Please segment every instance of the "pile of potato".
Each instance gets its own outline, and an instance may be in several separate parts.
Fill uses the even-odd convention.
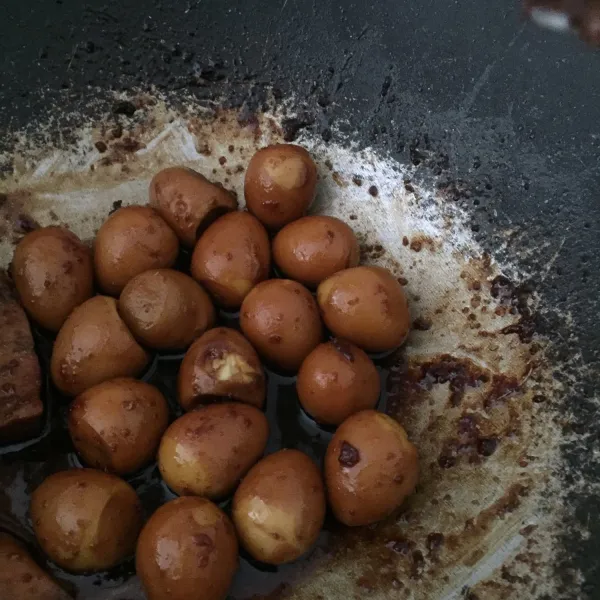
[[[418,454],[398,422],[375,410],[380,394],[380,378],[368,353],[390,352],[405,341],[410,323],[407,301],[399,282],[385,269],[359,265],[359,245],[351,228],[333,216],[304,216],[315,195],[318,169],[302,147],[284,144],[261,149],[250,161],[245,180],[246,211],[238,211],[235,197],[191,169],[179,167],[163,169],[150,182],[150,206],[129,206],[115,211],[99,229],[92,252],[66,228],[47,227],[28,234],[15,250],[11,273],[24,307],[35,322],[56,334],[51,361],[51,380],[62,393],[73,397],[67,424],[74,446],[86,467],[52,474],[32,493],[31,516],[39,545],[54,562],[72,572],[108,569],[135,552],[137,572],[150,600],[224,599],[238,564],[238,541],[256,560],[276,565],[296,560],[313,546],[324,523],[327,499],[335,518],[349,526],[371,524],[392,514],[415,488],[418,476]],[[265,414],[266,376],[264,367],[297,376],[297,394],[304,410],[320,424],[337,427],[324,457],[324,474],[308,456],[295,449],[282,449],[263,458],[270,430]],[[152,352],[186,350],[178,376],[178,401],[185,413],[171,424],[167,400],[157,388],[136,379],[147,369]],[[133,488],[122,478],[157,459],[162,479],[180,497],[160,507],[144,525],[141,504]],[[239,312],[239,330],[219,326],[216,308]],[[190,275],[172,269],[182,245],[192,251]],[[213,503],[234,494],[230,517]]]

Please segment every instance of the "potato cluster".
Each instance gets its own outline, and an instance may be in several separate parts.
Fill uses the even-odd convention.
[[[418,453],[399,422],[375,410],[381,393],[379,373],[369,353],[393,352],[407,338],[410,321],[407,300],[400,284],[387,269],[359,265],[359,244],[349,225],[331,216],[305,216],[316,193],[317,167],[307,151],[295,145],[279,144],[259,150],[250,162],[244,183],[247,212],[238,210],[234,195],[189,168],[171,167],[156,174],[150,185],[150,206],[128,206],[115,211],[99,229],[92,250],[66,229],[51,226],[26,235],[16,249],[11,270],[22,302],[32,319],[45,329],[57,332],[51,359],[52,383],[71,400],[68,422],[72,443],[85,467],[51,474],[32,494],[30,514],[39,545],[57,565],[74,572],[108,569],[135,553],[136,569],[150,600],[181,600],[224,599],[238,565],[238,543],[256,560],[275,565],[296,560],[313,546],[324,523],[327,501],[336,519],[349,526],[369,525],[394,513],[414,490],[418,479]],[[325,453],[323,474],[311,458],[296,449],[281,449],[264,457],[270,434],[264,410],[268,369],[296,377],[296,389],[301,408],[321,426],[337,428]],[[179,498],[162,505],[144,525],[142,506],[135,490],[123,479],[156,460],[164,482]],[[154,386],[139,380],[155,353],[185,352],[178,373],[176,407]],[[239,311],[239,330],[219,323],[219,311]],[[190,252],[190,274],[174,269],[180,252]],[[230,517],[213,503],[232,496]]]

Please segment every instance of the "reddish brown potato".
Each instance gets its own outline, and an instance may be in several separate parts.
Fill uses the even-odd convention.
[[[357,266],[359,262],[360,254],[359,244],[353,231],[347,224],[337,218],[326,216],[306,216],[285,226],[276,236],[273,241],[273,258],[280,271],[291,279],[295,280],[312,289],[316,288],[321,281],[341,270]]]
[[[232,515],[241,543],[254,558],[263,562],[276,565],[290,562],[300,557],[316,542],[324,521],[326,506],[325,495],[320,472],[310,458],[297,450],[284,449],[268,456],[255,465],[241,483],[234,496]]]
[[[379,376],[374,364],[362,350],[344,340],[334,339],[327,343],[317,346],[304,361],[299,371],[296,385],[299,399],[303,407],[316,421],[328,425],[339,425],[349,416],[362,410],[375,408],[381,391]]]
[[[170,425],[161,441],[158,457],[159,469],[164,480],[173,491],[180,495],[196,495],[213,499],[221,499],[232,492],[240,480],[263,454],[268,439],[268,424],[265,415],[255,407],[239,403],[225,403],[206,406],[185,414]]]
[[[302,147],[289,144],[276,144],[262,149],[255,153],[250,162],[246,173],[244,190],[247,207],[268,229],[276,230],[301,217],[306,211],[314,200],[317,176],[317,169],[309,153]]]
[[[195,246],[191,264],[191,272],[194,279],[206,287],[218,304],[229,309],[238,309],[244,298],[255,285],[268,278],[270,267],[270,246],[267,232],[259,221],[248,212],[232,212],[223,216],[208,227]]]
[[[59,390],[68,395],[76,395],[101,382],[118,377],[127,376],[135,377],[140,374],[148,363],[149,356],[133,337],[117,312],[117,303],[115,299],[103,296],[97,296],[90,299],[73,311],[59,332],[54,345],[51,360],[51,373],[53,381]]]
[[[78,396],[71,405],[68,421],[69,431],[76,450],[89,466],[122,475],[134,472],[154,459],[161,437],[168,425],[169,414],[166,400],[158,389],[146,383],[129,378],[118,378],[98,384]]]
[[[209,500],[195,497],[186,497],[174,500],[160,507],[151,517],[140,534],[136,554],[136,571],[142,582],[148,600],[224,600],[238,565],[238,544],[233,526],[225,514]]]
[[[33,319],[43,327],[54,332],[58,331],[72,310],[93,295],[93,284],[94,276],[91,251],[79,239],[76,235],[61,227],[47,227],[30,232],[20,241],[15,250],[11,268],[14,283],[24,308]]]
[[[74,572],[104,570],[119,563],[134,552],[137,537],[142,525],[142,509],[139,499],[131,486],[116,476],[91,469],[74,469],[52,474],[32,493],[30,512],[37,540],[44,551],[57,565]]]
[[[328,447],[325,458],[325,477],[329,501],[336,519],[349,526],[355,526],[372,524],[392,514],[414,490],[418,480],[418,455],[415,447],[408,439],[405,431],[400,424],[388,416],[373,410],[366,410],[349,417],[337,430]]]
[[[94,262],[98,283],[104,292],[111,295],[119,295],[127,283],[135,276],[150,269],[170,267],[175,263],[179,248],[177,237],[165,221],[153,208],[142,206],[130,206],[119,209],[108,218],[98,231],[94,246]]]
[[[211,403],[216,399],[230,399],[250,404],[262,409],[266,393],[264,372],[259,358],[251,344],[238,332],[232,329],[221,327],[206,332],[190,347],[183,360],[178,374],[178,396],[179,402],[184,410],[190,410],[201,404]]]
[[[169,269],[157,269],[147,271],[135,277],[128,282],[120,296],[118,306],[121,317],[138,340],[145,345],[153,348],[171,350],[187,348],[192,342],[208,329],[214,326],[216,315],[214,307],[210,298],[203,288],[190,277],[182,273]]]
[[[240,325],[243,332],[264,359],[286,371],[297,371],[305,358],[321,341],[323,333],[316,303],[308,290],[300,284],[291,280],[273,279],[258,284],[248,295],[243,302],[240,313]]]
[[[33,559],[24,547],[8,534],[0,533],[0,599],[5,600],[70,600],[71,596],[56,583]]]
[[[367,267],[357,267],[338,272],[321,283],[317,291],[317,298],[322,317],[326,325],[334,335],[345,339],[368,351],[381,352],[391,350],[401,345],[408,335],[410,324],[410,318],[407,300],[401,285],[386,269],[371,266]]]
[[[162,170],[154,176],[150,184],[149,192],[151,205],[155,207],[168,224],[172,227],[183,245],[189,248],[193,247],[201,233],[217,218],[226,213],[237,209],[237,201],[232,195],[219,185],[212,183],[202,175],[188,168],[180,167],[171,167]]]

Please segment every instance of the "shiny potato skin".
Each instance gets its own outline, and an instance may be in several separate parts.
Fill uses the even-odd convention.
[[[323,332],[316,303],[309,291],[299,283],[283,279],[273,279],[258,284],[245,298],[240,311],[240,326],[244,334],[266,361],[288,372],[296,372],[305,358],[321,341]]]
[[[178,374],[178,400],[183,409],[188,411],[199,405],[212,402],[216,399],[227,399],[246,403],[262,409],[266,394],[266,387],[264,371],[257,353],[249,342],[238,331],[228,328],[220,327],[208,331],[192,344],[185,355]]]
[[[68,419],[68,426],[72,441],[77,451],[88,466],[121,475],[129,474],[143,467],[154,459],[163,433],[167,429],[169,418],[168,406],[165,398],[155,386],[130,378],[117,378],[97,385],[80,394],[71,404]]]
[[[118,309],[123,320],[137,339],[146,346],[162,350],[175,350],[187,348],[192,342],[208,329],[214,326],[216,319],[216,313],[211,299],[205,290],[189,276],[171,269],[153,269],[140,274],[129,281],[119,297]]]
[[[111,215],[99,229],[94,244],[94,263],[97,280],[101,289],[109,295],[118,296],[130,279],[147,270],[170,267],[176,262],[179,249],[178,238],[166,222],[153,208],[145,206],[130,206],[121,208]]]
[[[276,144],[263,148],[255,153],[250,162],[245,176],[244,191],[247,209],[254,215],[270,230],[277,230],[302,216],[314,200],[317,177],[316,165],[308,152],[302,147],[290,144]]]
[[[380,395],[380,382],[379,375],[371,359],[358,347],[345,341],[336,338],[316,347],[303,362],[298,374],[296,386],[299,400],[305,411],[321,424],[337,426],[351,415],[362,410],[375,408]]]
[[[77,236],[65,228],[52,226],[35,230],[24,237],[15,248],[11,269],[13,280],[23,306],[32,319],[45,328],[54,332],[58,331],[72,310],[81,304],[93,295],[94,275],[91,251]]]
[[[179,495],[195,495],[213,499],[220,499],[231,493],[241,479],[262,455],[266,446],[269,428],[265,415],[255,407],[240,403],[220,403],[201,407],[182,416],[170,425],[162,438],[158,455],[158,464],[162,477],[170,488]]]
[[[407,337],[410,326],[410,317],[407,300],[401,285],[385,268],[370,266],[362,266],[338,272],[321,283],[317,291],[317,299],[323,320],[331,332],[336,336],[347,340],[367,351],[374,352],[385,352],[400,346]]]
[[[269,277],[271,255],[268,234],[259,220],[247,212],[235,211],[222,216],[207,228],[198,241],[193,252],[191,264],[191,273],[194,279],[204,286],[211,293],[217,304],[229,309],[238,309],[248,292],[258,283]]]
[[[53,474],[44,480],[31,496],[30,513],[36,537],[42,549],[54,562],[68,571],[79,572],[105,570],[117,564],[134,552],[137,537],[142,525],[142,509],[138,496],[130,485],[116,476],[92,469],[72,469]]]
[[[279,270],[286,276],[301,283],[310,289],[315,289],[323,280],[337,272],[358,265],[360,256],[359,244],[353,231],[346,223],[334,217],[326,216],[307,216],[287,224],[273,239],[273,259]]]
[[[189,248],[193,248],[200,234],[217,218],[226,213],[237,209],[237,202],[233,195],[220,186],[211,182],[202,175],[191,169],[183,167],[169,167],[158,172],[151,181],[149,190],[150,202],[175,232],[183,245]]]
[[[184,497],[170,501],[159,508],[147,522],[139,537],[136,554],[136,571],[142,582],[148,600],[224,600],[238,565],[238,544],[234,528],[227,516],[209,500],[197,497]]]
[[[57,335],[51,358],[51,374],[53,382],[60,391],[68,395],[74,396],[99,383],[113,378],[129,376],[134,377],[140,374],[148,363],[149,355],[136,341],[118,314],[116,299],[104,296],[97,296],[88,300],[73,311]]]
[[[70,600],[71,596],[56,583],[33,559],[24,547],[15,538],[5,533],[0,533],[0,599],[5,600]]]
[[[413,493],[418,480],[419,470],[417,449],[409,440],[402,426],[389,416],[373,410],[367,410],[352,415],[338,428],[327,448],[324,465],[328,499],[336,519],[348,526],[369,525],[387,517],[400,507],[407,496]]]
[[[247,474],[234,495],[232,515],[241,544],[256,559],[266,563],[277,565],[294,561],[311,548],[317,539],[324,521],[326,504],[324,488],[319,470],[308,456],[297,450],[283,449],[262,459]]]

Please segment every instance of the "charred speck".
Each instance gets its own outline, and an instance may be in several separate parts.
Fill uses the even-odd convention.
[[[360,455],[358,449],[353,446],[346,441],[343,441],[341,446],[340,453],[338,459],[339,462],[342,466],[350,468],[355,466],[360,460]]]
[[[411,578],[419,578],[424,570],[425,562],[423,554],[420,550],[415,550],[412,555]]]
[[[356,175],[355,174],[352,178],[352,182],[357,186],[362,186],[363,181],[361,177]]]
[[[427,536],[426,545],[429,554],[432,555],[437,554],[440,549],[444,544],[445,539],[443,534],[438,532],[433,532]]]
[[[119,101],[113,105],[112,110],[113,114],[120,114],[125,115],[129,117],[133,116],[137,109],[133,103],[129,101]]]
[[[414,549],[415,545],[413,541],[401,536],[393,540],[391,540],[386,543],[386,547],[396,553],[401,555],[408,556],[410,552]]]
[[[32,217],[26,214],[20,214],[17,218],[13,229],[15,233],[21,233],[25,234],[35,230],[41,226]]]
[[[496,449],[498,444],[498,440],[494,438],[483,438],[478,441],[477,448],[479,454],[485,457],[489,457],[494,453]]]
[[[108,148],[106,143],[102,141],[97,141],[95,144],[95,146],[99,153],[103,153],[106,152],[107,148]]]
[[[340,353],[343,357],[345,359],[350,362],[354,362],[354,358],[350,344],[344,340],[337,338],[332,338],[331,342],[336,351]]]
[[[122,207],[122,200],[118,200],[113,202],[112,207],[110,210],[108,214],[111,215]]]
[[[413,328],[417,330],[423,331],[427,331],[431,328],[432,324],[431,320],[428,319],[424,317],[417,317],[413,322]]]
[[[310,122],[308,120],[299,118],[288,118],[282,121],[283,137],[284,141],[289,142],[294,141],[297,137],[299,132],[310,125]]]
[[[369,187],[368,192],[372,197],[377,197],[379,192],[378,193],[378,188],[374,185],[373,185]]]

